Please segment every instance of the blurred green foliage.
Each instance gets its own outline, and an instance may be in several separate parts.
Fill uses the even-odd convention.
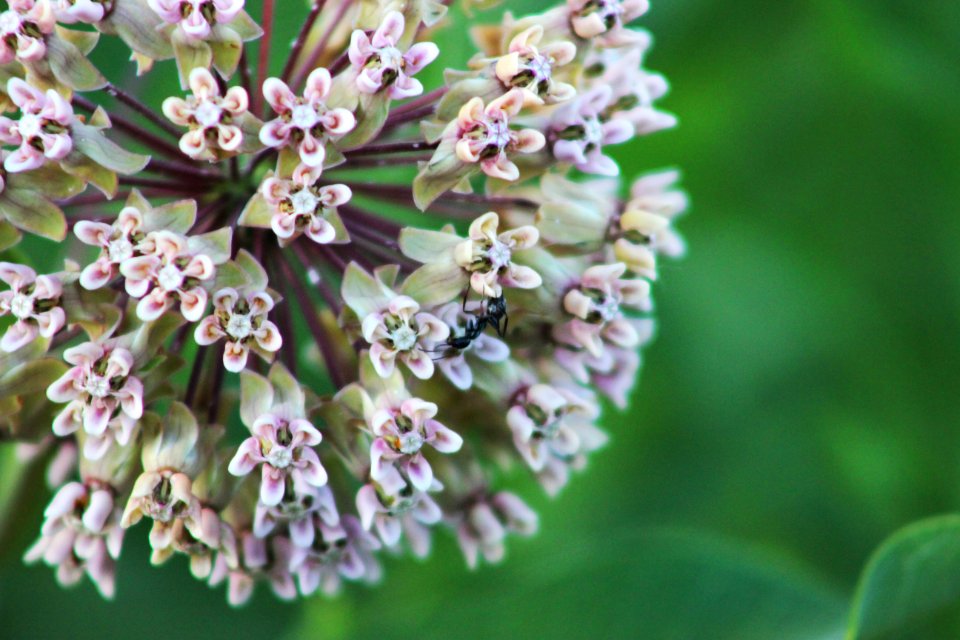
[[[626,174],[672,165],[682,166],[695,208],[679,225],[692,247],[686,260],[664,265],[656,291],[660,334],[647,355],[642,380],[630,412],[605,416],[613,441],[557,500],[549,501],[528,481],[522,491],[542,513],[542,532],[533,540],[514,541],[505,564],[471,573],[443,535],[430,561],[389,560],[384,583],[377,588],[351,587],[341,599],[283,606],[262,588],[248,608],[229,610],[222,593],[193,582],[181,557],[158,570],[148,566],[144,526],[130,532],[119,572],[117,602],[102,603],[88,583],[71,592],[60,590],[47,568],[23,568],[18,557],[37,531],[46,494],[31,495],[15,540],[7,542],[0,558],[0,638],[243,638],[247,637],[458,638],[508,637],[783,640],[843,637],[859,574],[873,549],[895,530],[917,519],[957,510],[960,503],[960,258],[960,118],[960,3],[847,0],[664,0],[642,21],[657,37],[648,65],[666,74],[675,88],[663,105],[681,116],[681,128],[636,141],[615,152]],[[960,638],[960,568],[955,558],[960,529],[950,517],[902,533],[874,562],[857,601],[859,638]],[[444,55],[469,56],[461,30],[451,30],[440,42]],[[300,13],[285,7],[277,49],[296,31]],[[121,79],[130,67],[117,60],[106,75]],[[543,2],[510,2],[516,12]]]

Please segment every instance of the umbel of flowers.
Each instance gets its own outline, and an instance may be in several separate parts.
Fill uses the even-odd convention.
[[[529,16],[490,12],[492,1],[469,30],[477,49],[469,60],[430,41],[442,29],[460,29],[476,7],[430,0],[319,0],[282,3],[299,30],[291,46],[275,37],[276,0],[11,0],[0,16],[0,331],[0,447],[18,446],[24,479],[40,477],[30,467],[45,464],[52,498],[44,514],[0,512],[0,525],[34,523],[41,533],[24,558],[51,566],[63,585],[88,577],[106,598],[122,587],[114,576],[127,534],[148,535],[155,565],[182,553],[196,578],[227,587],[228,601],[240,605],[263,583],[282,599],[337,591],[345,582],[378,580],[381,553],[428,555],[434,535],[454,535],[469,566],[502,559],[510,536],[535,533],[537,514],[505,481],[520,466],[553,497],[608,439],[599,411],[604,398],[624,408],[639,368],[638,348],[652,335],[651,292],[660,260],[684,252],[672,222],[688,206],[673,171],[648,174],[630,183],[616,145],[676,124],[654,104],[667,90],[665,79],[642,68],[650,36],[628,25],[648,10],[643,0],[570,0]],[[146,103],[100,72],[89,57],[104,36],[128,46],[135,71],[168,90],[165,101]],[[254,57],[243,43],[260,40]]]

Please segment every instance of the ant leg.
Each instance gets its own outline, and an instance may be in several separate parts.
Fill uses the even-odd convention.
[[[464,289],[462,303],[462,310],[466,313],[466,306],[468,299],[470,288],[469,283]]]

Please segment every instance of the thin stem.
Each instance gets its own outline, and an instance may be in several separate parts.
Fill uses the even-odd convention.
[[[297,300],[304,318],[323,356],[327,370],[335,387],[340,390],[346,382],[338,366],[328,332],[321,322],[316,309],[306,290],[303,286],[297,286],[297,278],[292,268],[287,260],[277,260],[284,273],[285,287],[288,291],[292,290]]]
[[[259,58],[257,66],[256,78],[257,86],[261,86],[267,76],[269,65],[270,52],[272,40],[274,21],[274,8],[275,0],[264,0],[263,5],[262,20],[263,34],[259,46]],[[261,107],[262,105],[262,92],[259,91],[251,96],[252,112],[262,115]]]
[[[355,157],[396,153],[407,153],[419,151],[436,149],[440,142],[431,143],[421,140],[405,141],[362,146],[345,152],[348,160]]]
[[[391,111],[391,116],[398,116],[406,113],[432,104],[438,101],[448,91],[448,87],[442,86],[432,91],[422,95],[397,107]]]
[[[257,153],[249,164],[245,172],[246,178],[252,176],[258,166],[265,160],[269,158],[271,154],[275,154],[277,150],[269,147],[257,152]]]
[[[431,104],[425,106],[399,113],[395,112],[388,117],[380,134],[382,136],[384,132],[412,121],[425,118],[433,114],[435,107]]]
[[[181,191],[185,193],[199,193],[208,191],[210,184],[196,183],[175,183],[148,178],[141,178],[126,176],[120,176],[120,183],[124,185],[148,187],[169,191]]]
[[[316,245],[316,249],[324,258],[326,260],[334,265],[341,273],[344,272],[348,263],[335,253],[329,248],[325,246]]]
[[[411,271],[419,266],[419,264],[403,255],[399,250],[397,243],[387,240],[372,230],[362,227],[348,228],[357,247],[358,251],[373,254],[386,263],[399,265],[404,270]]]
[[[283,339],[283,343],[279,355],[292,374],[296,376],[296,336],[289,301],[289,284],[283,276],[278,271],[276,263],[280,259],[275,251],[271,256],[271,260],[266,264],[272,281],[282,283],[287,304],[281,304],[276,307],[277,313],[276,317],[278,326]]]
[[[306,40],[322,8],[325,4],[326,0],[315,0],[312,5],[309,13],[295,41],[292,49],[288,57],[280,77],[285,82],[287,82],[294,67],[299,59]]]
[[[343,164],[334,168],[337,170],[350,170],[358,168],[380,167],[416,164],[420,162],[425,162],[430,160],[433,155],[420,155],[416,156],[406,156],[379,158],[369,158],[365,157],[349,159]]]
[[[200,376],[203,366],[204,361],[208,348],[207,346],[199,346],[195,355],[188,383],[186,389],[184,399],[184,404],[191,408],[195,399]]]
[[[522,198],[492,196],[476,193],[459,193],[450,191],[441,195],[438,199],[450,201],[457,201],[489,205],[499,205],[536,209],[540,207],[536,202]]]
[[[347,51],[343,51],[328,67],[328,69],[331,75],[335,75],[345,68],[349,62],[349,59]]]
[[[314,47],[307,61],[300,67],[291,84],[291,88],[299,87],[303,82],[308,74],[315,68],[320,58],[324,53],[329,40],[336,28],[342,21],[345,14],[352,2],[345,0],[341,0],[340,4],[335,15],[331,19],[318,42]]]
[[[220,364],[214,366],[214,377],[212,383],[211,393],[208,402],[207,420],[208,424],[214,424],[217,419],[225,372],[225,367]]]
[[[211,178],[218,180],[222,177],[222,174],[209,172],[198,168],[187,168],[182,165],[168,162],[155,158],[151,158],[144,170],[156,173],[172,175],[196,182],[205,181],[208,185]]]
[[[61,206],[66,207],[82,206],[96,204],[104,204],[108,201],[108,197],[101,192],[97,191],[93,193],[80,195],[55,201]],[[116,197],[125,198],[128,192],[118,193]]]
[[[317,272],[317,282],[312,282],[327,304],[336,314],[339,314],[342,307],[340,300],[333,292],[323,275]],[[316,270],[301,241],[290,245],[305,268]]]
[[[184,156],[178,147],[162,139],[129,120],[117,114],[110,114],[110,119],[114,127],[118,130],[125,133],[135,141],[140,143],[147,147],[164,154],[174,159],[180,159]],[[96,110],[97,106],[85,98],[75,94],[72,100],[78,107],[92,113]]]
[[[81,327],[75,327],[75,328],[60,332],[51,341],[49,349],[53,350],[69,342],[78,336],[79,336],[82,331]]]
[[[254,94],[250,71],[246,44],[244,44],[238,66],[241,85],[246,92],[248,96],[253,96]]]
[[[189,323],[185,323],[178,329],[173,338],[169,349],[170,353],[179,354],[183,347],[191,326]]]
[[[152,110],[132,96],[126,93],[112,84],[108,84],[103,88],[107,93],[132,109],[161,129],[176,139],[181,138],[182,132],[171,123]]]
[[[399,233],[403,225],[387,218],[384,218],[353,205],[346,204],[340,206],[339,209],[344,215],[343,217],[345,221],[350,218],[360,221],[365,225],[375,229],[383,235],[396,241]]]

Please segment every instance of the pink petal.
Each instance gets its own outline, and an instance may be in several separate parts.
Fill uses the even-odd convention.
[[[304,95],[308,102],[315,106],[319,102],[325,100],[329,93],[332,81],[331,76],[328,70],[321,67],[311,72],[306,81]]]
[[[261,454],[258,438],[250,437],[243,441],[228,466],[228,472],[235,476],[245,476],[252,472],[263,458]]]
[[[407,461],[405,468],[412,484],[415,488],[421,491],[427,491],[430,487],[433,481],[433,472],[429,463],[421,454],[417,454]]]
[[[395,46],[403,34],[405,26],[403,14],[397,11],[390,11],[384,18],[380,25],[374,33],[372,40],[372,46],[376,49]]]
[[[276,470],[268,464],[264,464],[262,468],[262,473],[260,493],[260,498],[263,503],[269,506],[275,506],[279,504],[283,498],[285,487],[284,475]]]
[[[435,44],[431,42],[420,42],[412,45],[404,56],[405,63],[404,72],[410,76],[417,73],[437,58],[439,54],[439,47]]]

